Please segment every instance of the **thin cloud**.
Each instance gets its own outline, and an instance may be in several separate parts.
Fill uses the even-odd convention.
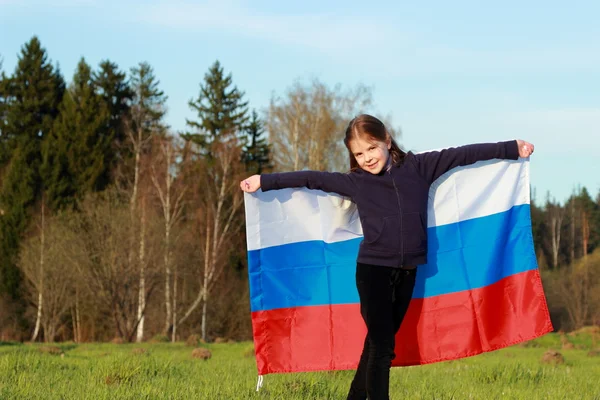
[[[600,66],[600,55],[599,48],[580,47],[552,47],[528,49],[513,48],[508,50],[490,49],[474,49],[450,46],[443,42],[444,38],[431,37],[427,31],[418,31],[427,27],[420,27],[397,21],[392,24],[385,16],[376,19],[365,16],[357,17],[334,14],[278,15],[255,12],[237,2],[210,1],[199,4],[160,1],[151,5],[139,6],[133,14],[141,21],[166,28],[192,32],[225,32],[243,37],[252,37],[269,42],[320,51],[353,69],[367,69],[378,75],[384,74],[389,77],[444,75],[453,75],[513,73],[531,73],[596,71]],[[368,50],[368,56],[346,57],[354,52]]]
[[[257,13],[234,4],[221,2],[210,2],[202,4],[178,3],[159,3],[144,8],[139,15],[139,19],[145,22],[169,28],[190,31],[212,31],[217,30],[229,32],[244,36],[254,37],[277,43],[294,45],[326,51],[345,51],[365,46],[383,48],[390,39],[392,30],[386,25],[360,18],[321,14],[299,15],[277,15]]]

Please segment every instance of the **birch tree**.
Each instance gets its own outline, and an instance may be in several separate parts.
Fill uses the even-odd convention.
[[[199,287],[195,298],[176,324],[182,324],[201,303],[202,305],[202,315],[201,330],[202,336],[206,341],[208,320],[207,309],[211,293],[226,267],[230,250],[229,245],[233,239],[240,231],[243,226],[235,219],[241,217],[240,213],[243,203],[242,193],[239,189],[239,180],[244,170],[243,165],[240,161],[241,147],[235,137],[221,143],[214,143],[211,147],[211,152],[214,156],[212,161],[205,160],[201,163],[200,174],[200,185],[195,188],[198,194],[197,201],[196,221],[200,231],[201,265],[197,272]]]
[[[165,317],[164,334],[167,335],[171,331],[171,339],[174,343],[176,339],[177,317],[177,275],[176,264],[172,266],[172,241],[177,239],[173,237],[174,229],[181,220],[183,214],[184,198],[186,188],[177,177],[177,169],[176,160],[177,152],[172,139],[160,138],[154,146],[157,150],[151,167],[152,171],[151,177],[154,188],[158,196],[164,224],[163,251],[163,261],[165,288]]]
[[[130,199],[130,216],[131,226],[135,231],[132,237],[138,237],[137,263],[139,270],[139,287],[137,312],[139,321],[137,326],[136,341],[140,342],[143,340],[145,319],[144,312],[146,306],[144,300],[147,296],[145,262],[146,237],[145,223],[145,207],[138,213],[139,192],[141,172],[141,157],[148,149],[148,145],[153,137],[164,135],[166,127],[162,121],[166,112],[165,105],[167,97],[159,88],[159,82],[154,75],[152,67],[147,62],[141,62],[138,67],[132,68],[131,86],[134,94],[129,116],[126,120],[126,132],[133,155],[133,175]],[[126,262],[133,263],[133,245]],[[138,223],[133,222],[138,218]],[[140,229],[135,229],[137,224]]]
[[[75,271],[69,260],[69,248],[73,243],[70,235],[58,218],[47,218],[44,207],[42,207],[36,234],[24,241],[20,254],[19,266],[26,279],[31,303],[35,305],[36,311],[36,321],[31,340],[35,342],[42,331],[45,342],[54,342],[59,328],[73,303],[73,283],[77,278]]]
[[[44,203],[42,203],[41,212],[40,237],[39,250],[40,255],[39,260],[39,269],[37,275],[39,279],[34,278],[35,274],[31,273],[29,274],[31,283],[35,282],[39,283],[33,285],[37,287],[38,296],[35,327],[31,338],[31,342],[35,342],[40,330],[43,306],[43,296],[44,284],[43,280],[44,270],[44,264],[45,256],[44,258],[45,238],[45,210]],[[22,269],[27,269],[27,267],[22,266]],[[23,265],[27,263],[24,261]]]

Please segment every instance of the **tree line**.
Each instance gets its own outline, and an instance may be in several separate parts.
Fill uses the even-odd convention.
[[[329,86],[315,79],[309,82],[296,81],[280,94],[273,94],[269,106],[263,110],[252,109],[245,93],[234,84],[233,78],[217,60],[200,79],[197,95],[187,104],[196,117],[186,120],[186,132],[176,132],[165,123],[167,97],[150,63],[142,62],[126,71],[106,58],[94,69],[82,57],[68,85],[58,65],[53,65],[39,39],[34,37],[22,46],[14,72],[0,74],[0,340],[142,341],[153,338],[175,341],[197,332],[206,340],[220,336],[241,339],[251,338],[243,201],[237,182],[252,173],[306,169],[347,171],[349,157],[340,138],[350,118],[373,107],[371,89],[360,84],[352,88]],[[553,318],[566,329],[599,321],[599,290],[600,194],[594,201],[583,187],[563,205],[549,199],[541,206],[532,203],[532,217],[536,254],[544,275]],[[398,137],[399,129],[390,129]]]
[[[537,258],[541,271],[551,315],[555,328],[566,330],[577,329],[586,325],[600,325],[600,192],[594,200],[584,186],[574,190],[571,196],[562,204],[553,199],[548,192],[544,203],[539,206],[533,201],[531,205],[532,227]]]

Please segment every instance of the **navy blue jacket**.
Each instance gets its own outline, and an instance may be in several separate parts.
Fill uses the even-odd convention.
[[[497,143],[476,144],[417,154],[408,152],[400,163],[376,175],[360,169],[347,173],[337,173],[310,171],[265,174],[261,175],[261,187],[262,191],[295,187],[303,187],[337,193],[350,198],[356,203],[363,228],[364,239],[361,243],[357,261],[362,263],[396,267],[420,265],[427,263],[427,212],[429,186],[440,176],[454,167],[468,165],[481,160],[498,159],[519,159],[517,141],[509,141]]]

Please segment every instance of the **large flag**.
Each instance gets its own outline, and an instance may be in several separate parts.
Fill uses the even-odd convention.
[[[452,170],[435,181],[429,193],[428,216],[428,264],[419,266],[412,300],[396,339],[394,366],[425,364],[475,355],[535,338],[551,331],[552,327],[536,261],[531,229],[528,161],[491,160]],[[355,278],[356,259],[362,232],[355,204],[337,195],[306,189],[284,189],[245,195],[252,323],[258,371],[260,375],[283,372],[356,369],[367,329],[360,314]]]

